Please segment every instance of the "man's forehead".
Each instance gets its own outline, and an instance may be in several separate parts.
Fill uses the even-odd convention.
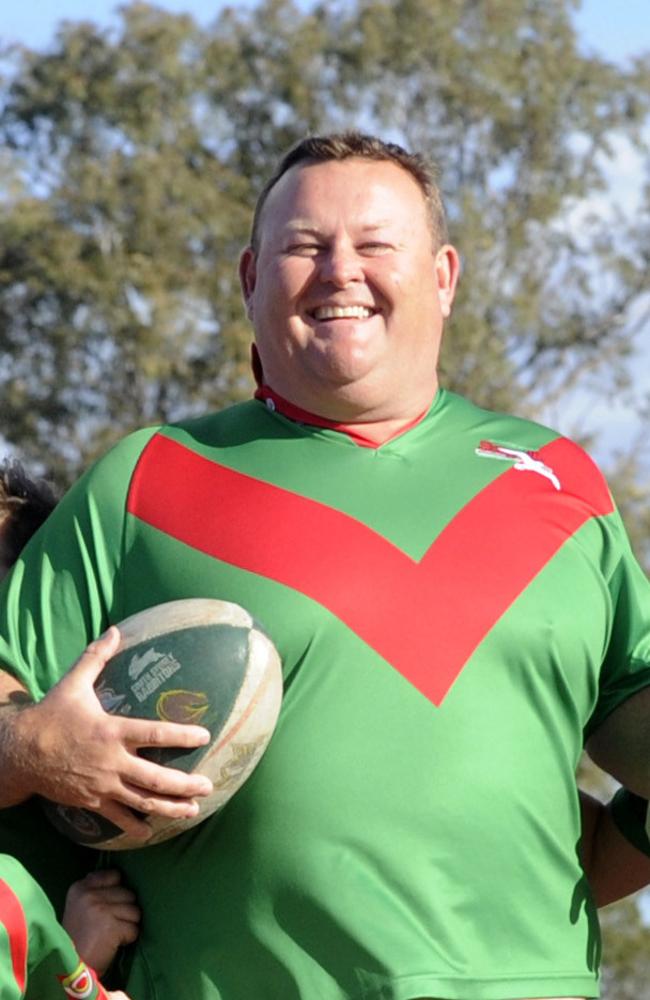
[[[384,201],[378,205],[372,196],[377,184],[403,191],[411,188],[426,213],[426,203],[424,194],[417,181],[407,170],[389,160],[376,160],[358,157],[351,157],[343,160],[311,161],[300,162],[289,169],[270,191],[260,219],[261,227],[270,219],[292,230],[312,230],[318,223],[318,217],[329,213],[332,207],[331,199],[326,198],[328,179],[337,174],[344,177],[345,193],[356,199],[360,208],[367,207],[371,215],[361,222],[362,228],[368,231],[386,226],[395,221],[395,212],[391,212]]]
[[[310,216],[303,216],[295,215],[286,220],[286,228],[292,232],[301,233],[306,233],[315,232],[318,227],[315,219]],[[360,233],[372,233],[387,227],[395,220],[387,216],[386,218],[379,218],[374,221],[370,221],[359,226]]]
[[[369,176],[389,186],[411,186],[424,197],[419,185],[411,173],[400,165],[389,160],[379,160],[363,157],[348,157],[340,160],[311,161],[307,160],[297,163],[284,173],[268,194],[267,204],[287,194],[295,196],[306,188],[310,187],[312,182],[327,174],[345,174],[345,184],[353,187],[357,185],[361,188],[366,189]]]

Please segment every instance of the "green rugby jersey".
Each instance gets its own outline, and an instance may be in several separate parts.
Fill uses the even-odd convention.
[[[204,595],[241,603],[268,629],[284,660],[285,693],[279,724],[264,758],[245,786],[220,814],[171,842],[118,856],[146,914],[127,985],[135,1000],[298,1000],[408,1000],[419,996],[468,1000],[597,995],[599,938],[596,914],[578,858],[580,823],[574,773],[586,732],[650,679],[650,586],[635,562],[603,478],[581,449],[540,425],[484,411],[442,390],[424,421],[379,448],[361,448],[342,433],[298,424],[254,401],[199,420],[136,433],[119,444],[74,487],[27,549],[6,585],[0,655],[39,698],[106,624],[166,600]]]
[[[44,892],[18,861],[8,855],[0,854],[0,996],[5,1000],[64,1000],[68,997],[90,1000],[106,1000],[106,994],[93,973],[79,957],[69,936],[56,919],[55,913]]]

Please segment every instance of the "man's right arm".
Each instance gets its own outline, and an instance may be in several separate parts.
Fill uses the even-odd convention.
[[[10,806],[36,794],[57,802],[96,811],[130,834],[146,840],[150,827],[132,811],[172,818],[193,817],[199,810],[194,798],[209,794],[212,789],[209,779],[160,766],[138,755],[140,747],[198,747],[209,741],[209,731],[198,726],[124,718],[105,713],[92,687],[107,660],[116,651],[120,632],[114,627],[90,645],[74,665],[38,704],[31,701],[25,688],[7,672],[0,672],[0,767],[4,778],[0,786],[0,807]]]
[[[613,819],[611,803],[607,806],[581,790],[580,799],[582,822],[581,859],[597,906],[602,907],[646,887],[650,882],[650,857],[635,847],[620,831]]]
[[[5,808],[23,801],[32,794],[13,767],[13,762],[17,749],[13,744],[11,733],[16,713],[32,702],[28,692],[8,671],[0,669],[0,765],[3,769],[3,780],[0,784],[0,808]]]

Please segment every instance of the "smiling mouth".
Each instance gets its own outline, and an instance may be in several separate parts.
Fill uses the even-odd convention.
[[[336,319],[346,319],[350,318],[359,319],[365,319],[369,318],[375,314],[376,310],[363,306],[355,305],[349,306],[323,306],[315,309],[308,314],[317,321]]]

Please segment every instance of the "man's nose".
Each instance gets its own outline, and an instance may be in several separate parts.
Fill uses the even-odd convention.
[[[320,269],[321,279],[338,287],[344,287],[353,282],[363,280],[364,276],[362,264],[362,259],[353,245],[349,243],[339,242],[331,245],[323,256]]]

